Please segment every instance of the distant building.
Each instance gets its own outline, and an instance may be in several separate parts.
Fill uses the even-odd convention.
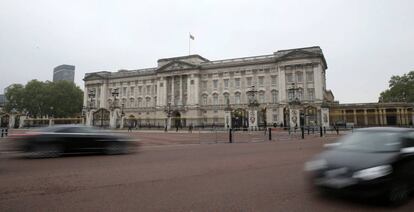
[[[53,73],[53,82],[64,80],[72,82],[74,82],[75,70],[75,66],[69,65],[62,65],[55,67]]]
[[[5,106],[6,100],[6,99],[4,94],[0,94],[0,108],[3,108]]]

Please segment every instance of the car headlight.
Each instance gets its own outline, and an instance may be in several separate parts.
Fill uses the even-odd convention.
[[[379,166],[366,169],[358,171],[353,174],[353,178],[358,178],[364,180],[370,180],[388,175],[388,174],[392,173],[392,167],[389,165],[381,165],[383,166]]]
[[[326,168],[327,167],[327,163],[326,160],[322,159],[317,159],[319,160],[314,160],[306,162],[305,165],[305,171],[314,171]]]

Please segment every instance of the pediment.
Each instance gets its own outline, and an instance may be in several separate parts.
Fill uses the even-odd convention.
[[[90,74],[86,76],[85,76],[83,80],[85,81],[96,80],[100,80],[105,78],[103,77],[102,76],[95,73],[91,73],[93,74]]]
[[[186,62],[180,61],[171,61],[158,69],[158,71],[169,71],[182,70],[196,68],[197,66]]]
[[[319,55],[315,53],[302,50],[295,50],[291,52],[286,54],[287,55],[282,56],[281,59],[296,59],[310,57],[319,56]]]

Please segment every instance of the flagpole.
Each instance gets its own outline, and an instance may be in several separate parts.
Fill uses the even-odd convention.
[[[189,56],[191,51],[190,52],[191,47],[190,49],[191,36],[190,38],[191,33],[190,32],[188,37],[189,41]]]

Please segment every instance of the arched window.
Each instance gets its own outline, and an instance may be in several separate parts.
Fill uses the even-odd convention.
[[[229,93],[225,93],[223,94],[224,96],[224,104],[227,104],[229,102],[230,104],[229,97]]]
[[[147,97],[146,100],[145,107],[150,107],[150,103],[151,101],[150,97]]]
[[[235,92],[235,104],[240,104],[241,102],[241,93],[237,92],[236,94]]]
[[[278,101],[278,91],[276,90],[272,90],[272,103],[277,103]]]
[[[218,99],[218,94],[213,94],[213,105],[218,105],[219,104]]]
[[[264,91],[260,91],[258,95],[259,97],[258,101],[260,102],[258,103],[265,103],[265,92]]]
[[[137,103],[137,107],[142,107],[142,98],[138,98]]]
[[[203,94],[202,97],[202,105],[207,105],[207,94]]]

